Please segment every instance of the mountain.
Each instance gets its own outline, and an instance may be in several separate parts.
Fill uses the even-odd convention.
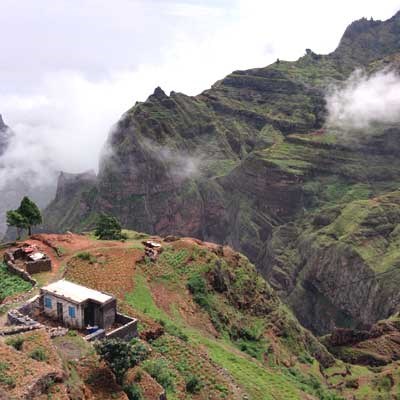
[[[46,228],[51,231],[84,230],[91,228],[99,212],[116,215],[124,226],[152,234],[188,236],[229,245],[245,254],[277,291],[283,301],[291,307],[302,324],[317,334],[330,333],[335,327],[366,328],[398,311],[399,297],[395,282],[398,273],[393,269],[399,262],[398,246],[400,161],[398,157],[400,124],[376,124],[367,131],[354,134],[345,128],[335,128],[326,123],[328,114],[326,94],[333,83],[342,87],[355,69],[363,67],[368,75],[389,67],[398,71],[400,56],[400,13],[386,21],[358,20],[347,28],[337,49],[329,55],[318,55],[308,48],[305,55],[295,62],[278,61],[266,67],[233,72],[196,97],[173,92],[168,97],[160,87],[143,103],[138,103],[123,115],[107,141],[96,180],[77,176],[71,184],[61,177],[56,197],[45,212]]]
[[[134,398],[163,400],[164,390],[168,399],[258,400],[281,399],[331,400],[396,398],[399,382],[398,366],[400,326],[399,315],[375,325],[368,331],[338,330],[320,340],[302,326],[246,257],[228,247],[189,238],[157,237],[126,230],[126,241],[100,241],[89,235],[35,235],[29,242],[38,246],[52,258],[53,270],[41,276],[39,285],[44,285],[61,277],[116,296],[119,310],[138,319],[140,342],[130,342],[136,354],[136,364],[125,373],[123,388],[117,384],[110,370],[97,356],[92,344],[83,340],[81,332],[70,331],[64,336],[49,337],[49,333],[42,329],[17,335],[9,335],[11,328],[4,328],[8,334],[5,340],[0,338],[0,392],[2,398],[41,399],[45,398],[94,400],[127,399],[126,393],[141,392],[143,396]],[[10,280],[4,268],[0,282],[0,292],[8,290],[0,310],[0,330],[4,312],[33,295],[14,276]],[[159,242],[163,250],[154,262],[144,256],[143,239]]]

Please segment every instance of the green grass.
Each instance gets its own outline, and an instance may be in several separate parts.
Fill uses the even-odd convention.
[[[9,387],[15,387],[15,378],[9,375],[8,372],[8,371],[10,368],[8,364],[4,362],[0,361],[0,384],[2,384]]]
[[[227,370],[237,382],[241,384],[250,395],[255,399],[265,400],[278,398],[293,399],[300,399],[301,395],[295,384],[288,379],[277,370],[269,370],[257,361],[248,357],[235,348],[233,344],[226,340],[215,340],[204,336],[198,331],[185,327],[182,322],[177,320],[173,322],[171,317],[157,307],[153,299],[148,285],[144,276],[140,274],[135,274],[135,287],[133,291],[126,296],[126,301],[140,311],[157,320],[164,320],[167,324],[175,323],[185,334],[190,342],[194,344],[206,347],[210,356],[214,362]]]
[[[48,360],[48,356],[46,353],[45,349],[41,347],[38,347],[31,351],[29,355],[32,359],[43,362]]]
[[[18,276],[9,272],[2,262],[0,265],[0,300],[5,298],[16,294],[25,292],[31,289],[32,285]]]
[[[202,337],[200,335],[196,338],[200,344],[206,346],[211,359],[230,373],[238,383],[242,385],[252,398],[265,400],[274,399],[301,399],[302,397],[299,391],[292,382],[284,376],[278,371],[271,371],[265,368],[260,364],[238,353],[230,344],[208,338]]]
[[[157,307],[154,301],[144,275],[137,273],[135,276],[135,286],[132,292],[127,294],[125,299],[131,306],[147,315],[156,320],[165,320],[169,321],[170,317],[164,312]]]

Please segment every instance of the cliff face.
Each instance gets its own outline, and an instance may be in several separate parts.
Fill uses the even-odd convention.
[[[354,211],[346,211],[349,201],[370,201],[371,206],[397,188],[400,176],[398,126],[381,126],[371,135],[355,143],[345,142],[341,139],[346,132],[321,131],[326,116],[325,89],[330,83],[344,81],[356,67],[363,66],[370,71],[395,60],[399,53],[400,15],[384,22],[361,20],[350,25],[336,50],[330,55],[317,55],[310,50],[296,62],[276,62],[268,67],[234,72],[215,84],[212,88],[195,97],[173,92],[168,96],[158,87],[145,103],[138,103],[123,116],[110,136],[97,179],[89,182],[81,177],[66,191],[61,183],[56,198],[45,213],[47,228],[54,230],[90,228],[98,212],[106,212],[117,216],[124,226],[151,233],[190,236],[231,245],[246,254],[293,308],[301,321],[318,333],[326,332],[334,326],[352,326],[371,323],[388,316],[396,307],[394,292],[378,279],[367,279],[357,287],[343,285],[380,272],[364,251],[345,236],[325,231],[341,225],[335,220]],[[369,226],[372,235],[379,235],[378,247],[382,253],[392,243],[377,224]],[[389,220],[395,232],[397,224],[390,207],[379,207],[380,218]],[[360,222],[353,233],[364,244],[365,226]]]

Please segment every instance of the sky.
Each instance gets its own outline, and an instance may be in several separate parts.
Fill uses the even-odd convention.
[[[400,9],[400,0],[371,1],[270,0],[180,0],[0,0],[0,111],[5,121],[17,134],[4,163],[12,166],[14,175],[37,164],[42,168],[75,172],[97,168],[99,155],[111,127],[137,101],[144,101],[159,85],[168,93],[172,90],[194,95],[208,88],[216,81],[234,70],[265,66],[277,59],[294,60],[303,55],[307,47],[318,53],[328,53],[334,50],[348,24],[361,17],[387,19]]]

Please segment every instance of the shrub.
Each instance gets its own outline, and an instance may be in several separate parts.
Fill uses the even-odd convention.
[[[107,339],[95,343],[95,348],[100,357],[104,360],[114,373],[119,384],[122,384],[125,373],[132,365],[131,349],[131,345],[129,343],[119,339]]]
[[[186,342],[188,341],[188,337],[180,328],[173,324],[167,324],[165,328],[166,332],[172,336],[174,336]]]
[[[8,386],[12,388],[15,387],[15,379],[12,377],[8,375],[6,371],[9,369],[9,365],[7,363],[0,361],[0,383],[1,383]]]
[[[197,303],[203,308],[207,310],[211,309],[206,282],[205,280],[200,274],[196,273],[190,277],[188,281],[187,286],[189,290],[192,294],[195,301]]]
[[[131,348],[131,355],[132,365],[136,365],[143,361],[147,358],[149,354],[149,350],[147,346],[143,343],[142,342],[138,342],[134,344],[133,344]]]
[[[77,258],[82,259],[80,260],[90,261],[92,256],[91,255],[89,252],[82,252],[78,254],[77,253]]]
[[[174,390],[174,377],[170,370],[169,366],[164,360],[160,359],[156,359],[154,360],[150,360],[146,361],[143,365],[144,370],[150,374],[164,389]]]
[[[132,385],[128,385],[124,386],[124,390],[130,400],[142,400],[143,398],[142,392],[138,385],[134,384],[130,384]]]
[[[136,381],[134,382],[140,382],[142,379],[143,374],[141,373],[143,372],[139,371],[135,374],[134,380]]]
[[[106,240],[119,240],[123,239],[123,240],[127,239],[127,235],[122,233],[121,226],[119,222],[115,217],[104,214],[101,214],[99,217],[96,225],[95,234],[99,239]]]
[[[38,361],[47,361],[48,359],[48,357],[44,349],[40,347],[36,348],[28,355],[33,359],[34,359]]]
[[[18,337],[7,339],[5,343],[13,347],[17,350],[19,351],[21,350],[25,339],[21,336],[16,336]]]
[[[186,379],[186,391],[189,393],[193,394],[197,393],[201,390],[202,386],[200,379],[196,376],[192,375]]]

